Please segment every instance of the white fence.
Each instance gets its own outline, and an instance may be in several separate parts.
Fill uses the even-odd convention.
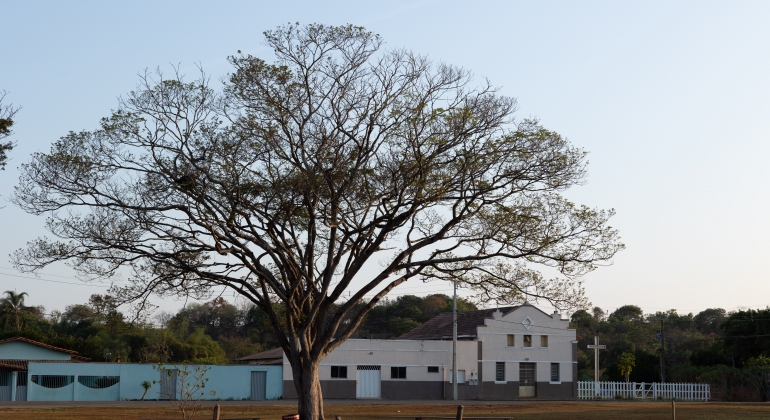
[[[699,383],[665,383],[607,382],[586,382],[580,381],[578,385],[578,393],[579,399],[614,399],[618,398],[627,399],[674,399],[690,401],[708,401],[710,397],[710,385]]]

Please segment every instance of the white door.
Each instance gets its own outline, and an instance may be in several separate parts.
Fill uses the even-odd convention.
[[[357,398],[381,398],[381,373],[380,366],[366,365],[359,365],[357,368]]]
[[[465,382],[465,370],[458,370],[458,384],[466,383]]]

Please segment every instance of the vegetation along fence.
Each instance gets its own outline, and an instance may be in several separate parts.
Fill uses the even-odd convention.
[[[673,399],[691,401],[708,401],[710,397],[710,385],[703,383],[662,383],[606,382],[580,381],[578,385],[578,399]]]

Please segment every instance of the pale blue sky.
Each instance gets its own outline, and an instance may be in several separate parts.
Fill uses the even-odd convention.
[[[196,62],[216,79],[230,71],[225,57],[238,51],[268,57],[261,43],[261,32],[287,22],[363,25],[384,37],[389,47],[404,47],[468,69],[502,87],[505,94],[519,98],[519,117],[534,117],[590,152],[589,183],[568,193],[578,203],[618,210],[613,225],[619,228],[627,247],[612,265],[586,276],[587,294],[594,304],[610,310],[627,303],[640,305],[646,312],[675,308],[684,313],[711,307],[763,307],[770,303],[770,283],[766,267],[770,222],[767,216],[770,195],[767,159],[770,147],[770,2],[729,1],[561,2],[505,1],[273,2],[36,2],[3,0],[0,33],[0,88],[10,91],[8,99],[24,108],[18,115],[15,138],[19,143],[8,169],[0,174],[0,194],[7,200],[18,177],[15,167],[71,130],[91,129],[117,105],[116,97],[134,88],[140,70],[179,63],[191,77]],[[12,277],[7,254],[43,232],[43,221],[8,205],[0,211],[0,290],[15,289],[30,293],[29,303],[57,310],[104,289]],[[406,285],[400,293],[424,294],[442,287]],[[49,269],[43,278],[71,282],[64,269]],[[177,302],[157,302],[167,309],[181,305]]]

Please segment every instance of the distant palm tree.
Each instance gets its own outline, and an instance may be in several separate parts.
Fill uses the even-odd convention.
[[[5,291],[6,297],[3,297],[0,301],[0,306],[6,318],[6,325],[11,317],[18,333],[22,328],[22,314],[25,309],[24,302],[25,298],[29,295],[25,292],[17,293],[14,291]]]

